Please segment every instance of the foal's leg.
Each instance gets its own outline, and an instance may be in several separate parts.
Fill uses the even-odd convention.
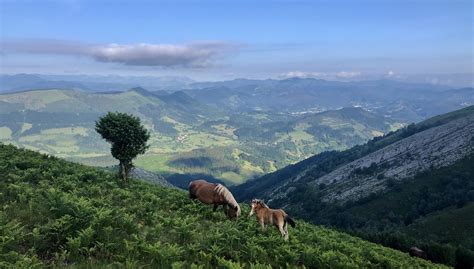
[[[278,223],[278,228],[281,234],[284,238],[286,240],[288,240],[288,238],[283,227],[283,225],[284,227],[283,222],[279,222],[281,223]]]
[[[285,240],[288,240],[289,235],[288,230],[288,224],[289,223],[285,222],[284,227],[285,236]]]

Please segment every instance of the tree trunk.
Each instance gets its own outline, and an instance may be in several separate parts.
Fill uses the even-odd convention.
[[[119,174],[123,181],[124,182],[126,183],[128,180],[128,176],[127,165],[123,162],[121,160],[119,167],[120,165],[120,170]]]

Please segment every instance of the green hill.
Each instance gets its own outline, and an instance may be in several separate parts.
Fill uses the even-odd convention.
[[[352,268],[356,267],[371,268],[440,268],[444,266],[413,258],[407,254],[371,243],[343,233],[298,221],[297,228],[290,230],[290,242],[285,242],[273,228],[265,232],[260,232],[255,219],[247,217],[249,206],[243,205],[243,216],[236,221],[227,220],[221,212],[212,212],[211,208],[189,199],[186,193],[175,189],[165,188],[143,182],[133,181],[127,186],[120,185],[114,175],[105,171],[81,165],[7,145],[0,145],[0,203],[2,207],[0,214],[0,267],[52,267],[89,268],[93,267],[168,268],[241,268],[301,267],[312,268]]]
[[[149,152],[137,160],[136,164],[141,168],[164,175],[179,186],[188,184],[180,178],[201,174],[208,179],[214,178],[230,184],[239,184],[250,178],[257,177],[326,150],[342,150],[399,127],[400,123],[380,115],[368,112],[360,108],[348,108],[320,113],[307,113],[303,115],[295,115],[285,112],[260,111],[238,112],[228,110],[224,107],[216,108],[198,101],[181,90],[173,93],[163,92],[151,92],[138,87],[126,91],[101,93],[72,90],[50,89],[0,94],[0,141],[65,158],[73,161],[91,165],[108,166],[116,164],[109,154],[109,145],[98,136],[94,129],[94,121],[109,111],[116,111],[130,113],[140,117],[152,134]],[[199,162],[204,158],[210,162]]]

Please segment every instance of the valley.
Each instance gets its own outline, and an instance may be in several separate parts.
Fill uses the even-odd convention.
[[[143,119],[152,136],[147,154],[136,161],[138,167],[161,174],[180,186],[185,186],[190,178],[199,177],[232,185],[239,184],[328,150],[344,150],[433,114],[474,102],[474,89],[448,90],[444,87],[388,81],[370,82],[335,82],[311,79],[295,79],[284,80],[238,80],[218,82],[178,84],[185,90],[171,91],[156,90],[151,91],[138,87],[119,92],[115,91],[99,92],[86,88],[30,90],[0,94],[0,141],[9,143],[89,165],[108,166],[114,165],[115,161],[109,156],[109,147],[93,130],[95,120],[108,111],[117,111],[131,113]],[[423,105],[432,102],[440,102],[444,104],[434,106],[437,110]],[[383,90],[391,93],[381,96],[376,93]],[[24,81],[38,81],[34,77],[29,80],[22,77]],[[19,79],[13,81],[18,84]]]

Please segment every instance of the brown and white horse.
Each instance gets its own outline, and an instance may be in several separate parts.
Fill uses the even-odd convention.
[[[213,210],[215,211],[219,205],[222,205],[227,216],[232,219],[237,217],[241,215],[241,210],[239,205],[235,199],[230,191],[224,186],[220,184],[210,183],[204,180],[195,180],[190,182],[188,189],[190,198],[197,199],[201,202],[205,204],[214,204]],[[229,206],[229,209],[226,207]]]
[[[296,227],[296,223],[281,209],[271,209],[261,200],[253,199],[251,203],[251,211],[249,216],[251,216],[255,213],[258,221],[260,224],[263,230],[265,230],[268,224],[272,224],[277,227],[284,239],[288,240],[289,236],[288,231],[288,222],[292,227]]]

